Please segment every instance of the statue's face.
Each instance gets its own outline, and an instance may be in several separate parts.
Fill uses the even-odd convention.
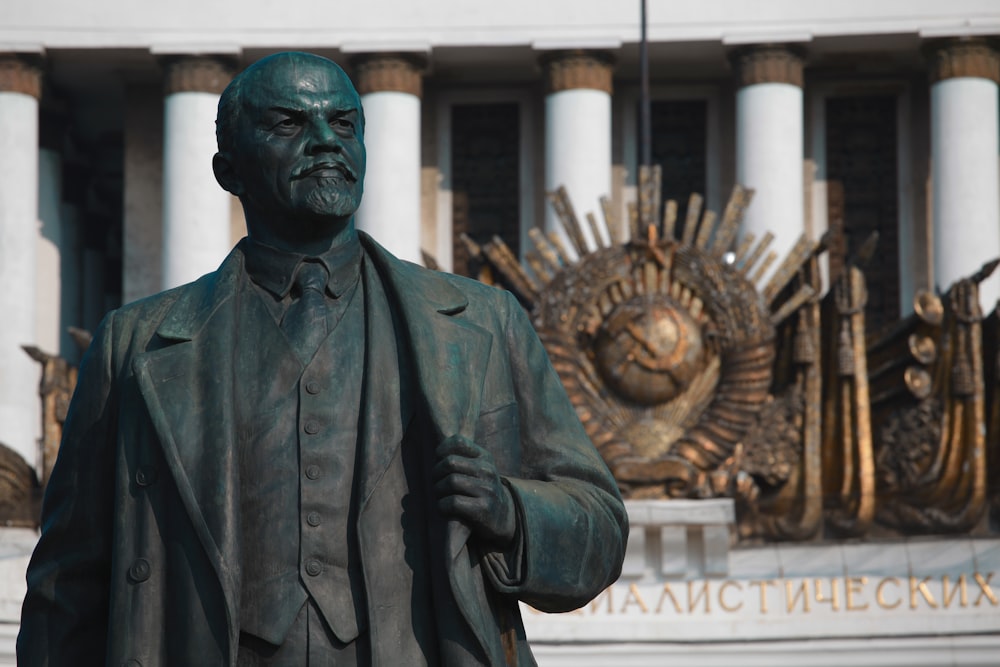
[[[350,218],[358,208],[362,195],[366,156],[363,140],[363,119],[360,100],[350,80],[338,66],[319,58],[293,55],[275,61],[260,69],[244,87],[238,134],[233,166],[242,186],[241,199],[258,213],[261,224],[286,225],[292,222],[333,222]]]

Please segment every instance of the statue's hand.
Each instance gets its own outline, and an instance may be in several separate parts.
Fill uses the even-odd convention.
[[[444,515],[456,518],[466,523],[478,537],[505,547],[513,540],[516,529],[516,509],[510,491],[502,482],[490,453],[473,442],[461,436],[454,435],[447,438],[440,443],[436,451],[438,460],[432,471],[432,479],[439,509]]]

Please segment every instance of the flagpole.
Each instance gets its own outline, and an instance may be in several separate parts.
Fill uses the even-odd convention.
[[[640,0],[641,4],[640,72],[640,165],[648,167],[652,163],[651,150],[651,108],[649,84],[649,64],[647,30],[647,0]]]

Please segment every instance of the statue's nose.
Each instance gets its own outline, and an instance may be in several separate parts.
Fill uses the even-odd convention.
[[[307,154],[314,154],[324,152],[340,152],[342,148],[339,137],[330,125],[323,121],[320,121],[310,124],[308,141],[306,147]]]

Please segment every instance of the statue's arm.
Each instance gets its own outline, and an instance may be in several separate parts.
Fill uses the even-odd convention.
[[[46,490],[42,510],[41,535],[27,570],[27,593],[23,604],[20,631],[17,642],[18,664],[39,667],[104,665],[108,624],[114,477],[115,409],[112,388],[112,349],[114,313],[102,322],[81,364],[78,382],[67,416],[60,451]]]
[[[513,496],[517,512],[517,540],[504,559],[487,557],[487,572],[494,587],[545,611],[566,611],[583,605],[612,583],[620,573],[628,531],[627,517],[615,480],[586,434],[543,347],[521,306],[508,294],[507,299],[506,345],[520,420],[521,471],[518,477],[508,476],[503,479]]]

